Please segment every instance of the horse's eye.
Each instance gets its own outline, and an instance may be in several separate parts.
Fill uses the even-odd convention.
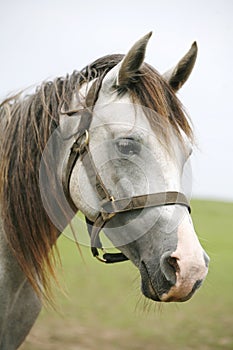
[[[141,148],[141,144],[138,142],[132,139],[128,138],[117,139],[116,144],[117,150],[124,156],[130,156],[136,154],[137,156],[140,152]]]

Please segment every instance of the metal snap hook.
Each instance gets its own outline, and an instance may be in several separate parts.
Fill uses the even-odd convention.
[[[99,261],[103,263],[106,263],[108,261],[101,256],[97,255],[94,257]],[[101,248],[102,253],[105,254],[106,254],[106,252],[104,248]]]

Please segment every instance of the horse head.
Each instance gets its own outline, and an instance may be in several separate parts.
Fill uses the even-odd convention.
[[[196,61],[197,47],[196,42],[177,65],[162,76],[153,68],[144,62],[146,48],[151,32],[133,45],[127,55],[118,58],[111,68],[101,76],[101,81],[98,76],[89,81],[84,81],[73,96],[74,116],[61,115],[61,132],[66,139],[80,131],[80,125],[85,108],[92,117],[88,125],[88,154],[83,154],[76,158],[69,175],[69,195],[73,205],[85,215],[89,223],[93,223],[99,216],[103,207],[103,198],[99,192],[104,190],[113,207],[120,201],[125,200],[124,209],[116,212],[104,222],[103,231],[110,241],[140,270],[142,291],[145,296],[157,301],[184,301],[190,298],[206,277],[209,259],[200,244],[194,229],[188,206],[176,200],[170,203],[166,197],[168,193],[177,193],[188,196],[187,189],[183,188],[183,175],[192,150],[192,131],[178,99],[175,94],[188,78]],[[159,194],[164,198],[156,205],[146,205],[146,201],[151,199],[151,194]],[[135,201],[143,198],[145,205],[135,205],[130,209],[131,200]],[[92,163],[92,175],[86,164]],[[69,149],[74,141],[68,141]],[[100,244],[97,238],[96,248]],[[93,85],[95,92],[93,100]]]

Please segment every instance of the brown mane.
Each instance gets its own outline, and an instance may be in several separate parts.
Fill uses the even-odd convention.
[[[59,114],[62,105],[67,111],[71,102],[73,93],[82,83],[104,75],[122,59],[123,55],[110,55],[97,60],[82,70],[64,78],[59,78],[52,82],[47,82],[38,88],[34,94],[25,97],[17,96],[6,100],[0,105],[1,145],[0,152],[1,162],[0,179],[1,183],[0,194],[1,212],[6,238],[20,266],[37,294],[51,301],[50,276],[56,278],[54,269],[55,261],[54,247],[59,233],[48,217],[42,203],[39,187],[39,170],[42,153],[50,136],[59,124]],[[153,68],[145,64],[137,78],[137,82],[132,83],[128,88],[133,98],[137,100],[140,104],[158,112],[158,120],[148,117],[152,127],[162,126],[160,131],[166,139],[166,125],[171,124],[180,136],[180,128],[192,139],[192,132],[182,107],[172,90]],[[120,95],[125,91],[119,91]]]

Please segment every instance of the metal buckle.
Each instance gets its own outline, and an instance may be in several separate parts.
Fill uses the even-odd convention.
[[[114,217],[116,214],[115,212],[109,213],[105,211],[104,210],[102,207],[101,213],[100,211],[102,217],[104,221],[107,221]],[[109,202],[114,202],[115,200],[114,196],[111,196],[108,201],[104,200],[102,203],[102,205]]]
[[[88,130],[86,130],[80,135],[79,135],[74,144],[73,147],[72,151],[74,151],[81,154],[85,148],[89,143],[89,134]],[[85,137],[84,139],[82,138]]]

